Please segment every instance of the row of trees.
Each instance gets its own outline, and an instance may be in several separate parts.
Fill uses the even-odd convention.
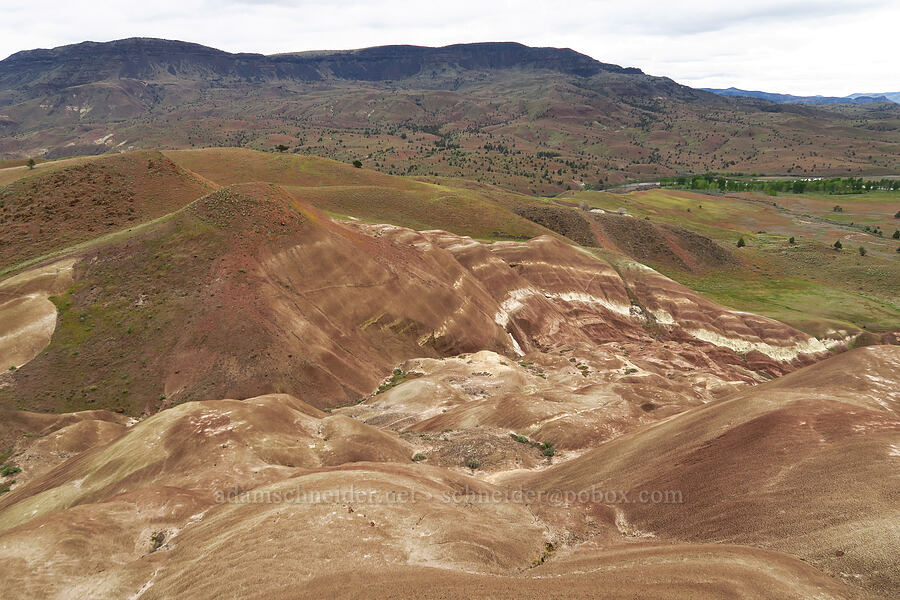
[[[709,174],[704,175],[682,176],[661,179],[660,184],[663,187],[686,188],[695,190],[752,191],[763,192],[773,196],[779,193],[790,193],[799,194],[807,192],[813,192],[829,194],[858,194],[877,190],[890,191],[900,190],[900,180],[883,179],[879,180],[866,180],[850,177],[846,178],[781,180],[767,181],[735,179]]]

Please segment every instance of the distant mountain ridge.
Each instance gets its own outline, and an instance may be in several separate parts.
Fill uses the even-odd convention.
[[[889,95],[854,94],[843,97],[823,96],[819,95],[813,96],[800,96],[759,91],[742,90],[734,87],[724,89],[700,88],[706,91],[726,96],[737,97],[746,97],[762,99],[781,104],[797,104],[812,105],[835,104],[861,104],[883,102],[891,102],[900,103],[900,93]]]
[[[848,98],[855,98],[867,96],[877,97],[882,96],[895,103],[900,104],[900,92],[886,92],[884,93],[857,93],[849,95]]]
[[[868,102],[829,105],[777,104],[753,98],[728,97],[682,85],[666,77],[648,75],[636,68],[605,63],[568,48],[535,48],[512,42],[491,42],[433,47],[394,45],[351,50],[325,50],[281,54],[233,53],[193,43],[152,38],[132,38],[108,42],[85,42],[56,48],[19,51],[0,62],[0,159],[57,158],[154,148],[239,147],[314,155],[363,165],[397,175],[470,178],[522,192],[540,194],[689,172],[729,171],[767,173],[813,172],[830,175],[900,172],[900,105]],[[824,126],[827,134],[815,138],[815,151],[796,143],[769,153],[778,138],[803,139]],[[862,143],[873,148],[863,156],[852,150]]]

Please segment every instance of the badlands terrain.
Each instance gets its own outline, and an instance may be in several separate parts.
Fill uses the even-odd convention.
[[[0,445],[3,473],[0,507],[0,590],[21,598],[252,598],[292,597],[893,598],[900,592],[900,366],[897,244],[890,236],[898,197],[889,191],[839,199],[853,223],[883,223],[884,237],[832,217],[828,198],[806,195],[707,194],[657,189],[616,194],[582,189],[543,199],[468,180],[400,177],[318,157],[213,147],[205,150],[143,151],[38,162],[33,171],[19,160],[0,167]]]

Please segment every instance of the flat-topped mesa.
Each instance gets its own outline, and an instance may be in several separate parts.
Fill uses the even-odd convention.
[[[103,43],[86,42],[49,49],[28,50],[17,53],[0,62],[0,88],[38,84],[43,88],[60,88],[112,79],[166,80],[175,78],[198,79],[221,78],[252,82],[283,80],[306,81],[341,80],[370,81],[393,81],[419,77],[432,78],[465,71],[499,71],[513,69],[551,71],[578,77],[589,77],[600,73],[643,74],[640,70],[600,62],[570,49],[550,48],[535,48],[512,42],[459,44],[436,48],[406,45],[383,46],[354,50],[287,53],[268,56],[249,53],[231,53],[192,43],[151,38],[132,38]]]

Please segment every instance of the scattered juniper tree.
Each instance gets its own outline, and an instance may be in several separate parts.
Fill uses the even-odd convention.
[[[736,246],[739,248],[745,247],[746,244],[744,238],[742,237],[740,237],[737,242]]]
[[[833,247],[837,250],[841,250],[842,248],[842,244],[839,239],[834,243]]]

